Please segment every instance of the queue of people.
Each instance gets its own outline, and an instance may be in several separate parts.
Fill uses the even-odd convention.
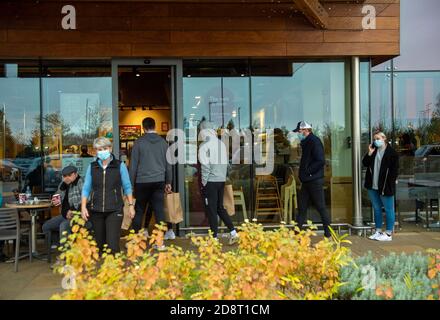
[[[95,138],[94,145],[97,156],[96,161],[92,162],[87,170],[81,192],[81,215],[87,221],[91,220],[91,227],[100,249],[106,243],[113,252],[118,252],[124,204],[123,195],[127,198],[132,227],[136,233],[141,230],[144,213],[148,224],[153,212],[157,223],[164,222],[164,193],[172,193],[172,168],[166,157],[168,143],[155,132],[156,125],[153,118],[145,118],[142,123],[144,135],[137,140],[133,147],[130,170],[112,154],[112,144],[107,138]],[[367,168],[365,185],[374,209],[376,231],[369,239],[381,241],[391,241],[395,222],[394,199],[398,169],[398,155],[387,142],[385,134],[379,132],[374,135],[374,140],[362,162]],[[217,240],[219,218],[223,221],[230,233],[230,244],[237,242],[239,235],[223,204],[223,196],[229,161],[225,144],[218,138],[216,130],[211,122],[205,120],[200,123],[199,138],[202,142],[199,148],[200,176],[200,188],[205,210],[213,237]],[[298,196],[299,210],[296,221],[300,228],[304,228],[309,206],[313,205],[321,216],[325,237],[330,238],[331,219],[326,207],[324,192],[324,171],[325,163],[324,148],[320,139],[314,135],[312,125],[305,121],[300,121],[293,132],[297,133],[302,150],[298,177],[301,182],[301,188]],[[48,221],[44,229],[49,230],[55,228],[68,231],[69,211],[78,208],[78,190],[82,185],[82,178],[78,176],[74,168],[68,167],[63,170],[63,182],[59,188],[61,196],[62,216]],[[165,234],[165,240],[175,239],[172,225],[168,222],[168,230]],[[382,233],[382,208],[386,208],[386,231]]]
[[[151,118],[145,118],[142,123],[145,134],[134,143],[129,171],[124,162],[117,159],[112,152],[112,143],[107,138],[101,137],[95,139],[93,145],[97,157],[88,167],[84,177],[79,176],[77,167],[70,165],[62,169],[63,178],[56,193],[60,196],[52,198],[52,205],[60,207],[61,214],[45,222],[42,227],[44,233],[58,231],[60,236],[70,232],[70,222],[74,211],[80,211],[87,228],[91,229],[98,246],[102,250],[106,244],[112,252],[120,252],[120,240],[123,217],[124,196],[129,207],[129,215],[132,220],[132,229],[137,232],[141,231],[144,214],[146,214],[147,226],[154,212],[156,223],[165,222],[164,209],[164,193],[172,193],[172,168],[166,157],[168,146],[167,142],[157,134],[155,121]],[[379,241],[392,241],[395,221],[394,200],[395,196],[399,162],[397,152],[389,145],[386,135],[382,132],[377,132],[362,161],[363,165],[367,168],[364,187],[366,188],[374,210],[375,231],[369,239]],[[211,122],[205,120],[200,123],[199,138],[202,142],[199,147],[200,177],[200,189],[210,229],[214,239],[218,239],[218,227],[219,219],[223,221],[230,233],[230,244],[237,243],[239,235],[223,204],[224,187],[227,177],[229,161],[225,144],[218,138],[216,130]],[[330,227],[331,219],[326,207],[324,192],[324,177],[325,157],[323,144],[319,138],[313,134],[312,125],[305,121],[300,121],[293,132],[297,133],[302,151],[298,176],[301,186],[298,196],[299,211],[296,220],[299,227],[304,229],[309,206],[313,205],[321,216],[325,237],[331,237]],[[175,240],[172,224],[168,223],[164,240]],[[87,152],[87,146],[82,146],[82,157],[92,157]],[[386,214],[386,228],[383,232],[382,209]],[[162,250],[164,246],[156,249]]]

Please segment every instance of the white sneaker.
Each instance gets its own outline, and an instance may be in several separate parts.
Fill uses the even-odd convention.
[[[144,234],[146,238],[149,238],[149,234],[148,230],[144,230]]]
[[[164,240],[175,240],[176,236],[173,230],[171,229],[170,229],[166,231],[164,236]]]
[[[389,235],[385,233],[381,233],[376,239],[378,241],[384,242],[388,241],[392,241],[392,236]]]
[[[232,245],[238,242],[239,238],[238,232],[235,236],[232,236],[231,234],[229,241],[229,245]]]
[[[164,251],[166,250],[166,246],[164,245],[159,246],[156,244],[153,245],[153,249],[154,249],[158,251]]]
[[[381,232],[377,231],[368,238],[371,240],[377,240],[377,239],[381,234]]]

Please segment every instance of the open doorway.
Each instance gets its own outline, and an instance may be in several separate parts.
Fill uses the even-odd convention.
[[[167,132],[172,126],[172,101],[173,97],[172,90],[172,84],[171,67],[149,66],[118,66],[118,87],[119,143],[119,151],[120,159],[129,166],[133,144],[139,136],[143,134],[142,125],[142,120],[147,117],[151,117],[155,120],[157,133],[165,139]]]

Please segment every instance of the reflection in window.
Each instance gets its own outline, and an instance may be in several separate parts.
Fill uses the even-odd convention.
[[[0,76],[0,148],[1,174],[0,191],[3,196],[4,202],[13,200],[16,192],[23,191],[30,182],[41,185],[41,179],[42,169],[37,164],[41,159],[40,118],[40,110],[38,66],[35,62],[30,61],[14,62],[2,64],[2,72]]]
[[[200,166],[197,160],[197,148],[200,142],[197,141],[198,127],[201,121],[206,120],[213,122],[216,127],[220,138],[222,133],[226,138],[225,143],[229,143],[229,159],[230,163],[227,180],[227,184],[231,184],[237,197],[244,200],[244,205],[236,206],[236,213],[232,218],[234,222],[241,222],[246,218],[250,218],[251,206],[251,193],[250,178],[251,164],[245,164],[243,157],[245,143],[244,138],[240,140],[241,149],[236,152],[232,149],[232,131],[238,133],[250,127],[249,113],[250,105],[249,80],[246,61],[227,60],[229,61],[210,60],[212,61],[184,61],[183,94],[184,120],[184,127],[186,135],[186,157],[187,163],[185,167],[185,210],[189,215],[188,223],[192,226],[207,226],[208,222],[200,193]]]
[[[281,217],[276,214],[278,206],[283,204],[288,194],[284,195],[283,191],[290,185],[292,178],[299,189],[298,171],[301,154],[300,141],[292,131],[296,126],[298,122],[304,120],[312,124],[314,133],[320,138],[324,145],[326,161],[325,172],[325,182],[326,202],[329,207],[334,222],[350,221],[352,194],[350,103],[346,65],[344,62],[330,62],[326,63],[293,63],[282,72],[273,76],[253,76],[251,89],[252,101],[252,128],[262,130],[264,135],[267,129],[274,129],[275,159],[274,169],[271,175],[275,181],[264,182],[269,188],[278,187],[280,193],[273,192],[272,199],[279,197],[281,201],[261,202],[256,204],[255,212],[260,220],[271,222],[277,222],[280,218],[289,220],[288,215],[295,216],[290,212],[284,212],[284,206],[281,212]],[[319,216],[311,209],[310,220],[319,221]],[[266,214],[268,208],[275,209],[270,214]],[[260,190],[255,190],[255,196],[259,197]],[[270,197],[263,196],[262,199]]]
[[[396,148],[399,153],[399,182],[397,190],[398,207],[403,219],[414,220],[414,212],[422,211],[426,213],[426,209],[438,205],[440,182],[440,160],[439,156],[440,142],[440,72],[400,72],[395,74],[394,80],[395,128]],[[424,218],[426,214],[417,215],[417,219]]]
[[[112,103],[110,66],[64,66],[52,65],[48,64],[42,77],[43,142],[45,174],[44,179],[44,192],[55,191],[61,179],[60,172],[62,168],[71,163],[78,167],[80,175],[84,176],[87,166],[94,159],[89,157],[81,157],[81,154],[89,154],[93,152],[92,144],[94,139],[99,136],[105,136],[111,138],[112,126]]]

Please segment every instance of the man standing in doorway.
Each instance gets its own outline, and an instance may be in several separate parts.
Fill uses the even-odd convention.
[[[331,237],[329,226],[331,223],[330,217],[327,211],[325,201],[323,185],[324,185],[324,174],[325,158],[323,145],[320,139],[312,133],[312,126],[304,121],[297,123],[297,128],[293,132],[298,133],[298,136],[301,141],[302,154],[299,171],[299,178],[302,183],[298,198],[299,210],[297,221],[299,227],[302,228],[307,219],[307,211],[310,201],[320,214],[324,229],[324,234],[327,238]]]
[[[130,169],[130,178],[135,190],[135,196],[136,200],[135,207],[135,216],[132,223],[132,227],[136,233],[141,229],[143,218],[147,204],[151,206],[154,212],[157,224],[164,222],[164,192],[171,193],[172,169],[166,158],[166,153],[169,146],[164,139],[157,134],[155,130],[156,126],[154,119],[147,117],[142,121],[143,129],[145,134],[137,140],[134,144],[131,156]],[[175,237],[173,230],[169,229],[165,235],[165,239],[174,239]]]

